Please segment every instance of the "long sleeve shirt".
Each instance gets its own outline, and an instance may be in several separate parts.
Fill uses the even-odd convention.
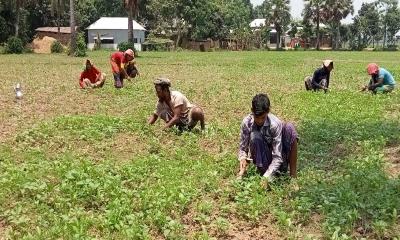
[[[282,131],[283,125],[282,121],[278,119],[275,115],[269,113],[264,123],[264,126],[269,127],[271,135],[272,141],[272,161],[267,170],[264,174],[264,177],[272,177],[273,175],[279,168],[283,162],[282,155]],[[250,137],[252,128],[254,124],[254,116],[255,115],[251,114],[244,118],[241,125],[240,136],[240,140],[238,156],[239,161],[247,158],[249,153],[250,145]]]
[[[317,86],[321,85],[320,84],[323,79],[326,79],[327,83],[327,86],[325,87],[329,88],[330,73],[326,68],[322,67],[318,69],[314,72],[314,74],[312,78],[312,85]]]

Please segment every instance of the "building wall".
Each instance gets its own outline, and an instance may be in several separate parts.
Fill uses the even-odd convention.
[[[94,47],[95,39],[96,36],[97,38],[97,33],[102,37],[113,37],[114,39],[114,44],[102,44],[102,47],[107,48],[112,48],[116,49],[117,45],[122,42],[127,42],[128,40],[128,30],[88,30],[88,48],[91,49]],[[145,40],[145,31],[134,30],[134,38],[138,38],[137,43],[135,43],[135,48],[139,51],[141,51],[141,45]]]
[[[45,36],[54,38],[62,44],[66,46],[70,41],[71,34],[63,33],[57,34],[59,33],[47,32],[37,32],[36,36],[40,38],[46,37]]]

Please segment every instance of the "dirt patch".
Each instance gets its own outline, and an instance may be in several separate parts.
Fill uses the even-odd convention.
[[[389,175],[395,178],[397,178],[400,174],[400,144],[393,146],[386,147],[384,151],[385,155],[385,159],[387,163],[387,167],[386,170]]]
[[[226,235],[223,239],[251,240],[254,239],[268,239],[272,240],[276,239],[280,239],[284,238],[280,234],[277,227],[273,223],[271,216],[265,216],[265,218],[258,224],[254,226],[246,221],[240,220],[234,217],[230,217],[229,220],[231,226]]]
[[[335,145],[331,152],[331,156],[335,158],[342,158],[350,154],[350,149],[343,144],[341,143],[339,143]]]
[[[218,209],[213,209],[212,213],[206,216],[206,221],[201,223],[201,214],[196,211],[195,202],[189,208],[188,212],[182,217],[182,222],[185,226],[185,231],[189,239],[194,239],[195,234],[197,233],[206,231],[210,237],[214,237],[218,239],[250,240],[257,239],[268,239],[273,240],[278,239],[282,239],[278,228],[275,224],[273,218],[266,214],[261,221],[254,223],[238,218],[235,213],[230,213],[222,212]],[[218,205],[213,202],[213,207]],[[225,219],[222,221],[218,219]]]
[[[54,41],[57,41],[54,38],[45,36],[45,37],[42,38],[38,37],[33,40],[32,44],[32,48],[35,53],[51,53],[51,46]]]
[[[125,133],[120,133],[115,136],[114,139],[111,144],[112,152],[112,154],[116,156],[117,158],[122,160],[122,161],[131,159],[135,156],[147,153],[149,152],[149,150],[147,146],[147,142],[145,142],[138,136],[133,133],[129,132],[127,133],[123,132]]]
[[[208,153],[213,154],[218,154],[222,152],[223,150],[223,148],[220,143],[215,140],[208,138],[204,138],[199,140],[200,148],[206,150]]]
[[[5,240],[6,238],[6,234],[7,228],[4,222],[0,220],[0,240]]]
[[[313,214],[310,218],[308,224],[301,227],[302,229],[301,228],[302,233],[301,234],[303,238],[307,237],[311,237],[313,239],[322,239],[324,236],[321,224],[322,224],[323,220],[323,218],[321,215],[317,214]]]

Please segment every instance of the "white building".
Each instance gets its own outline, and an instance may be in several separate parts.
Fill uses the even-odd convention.
[[[94,23],[87,28],[88,32],[88,48],[92,50],[99,34],[101,43],[101,48],[110,48],[117,49],[117,45],[122,42],[128,42],[128,17],[102,17]],[[142,44],[145,40],[145,33],[146,29],[135,21],[133,19],[134,41],[136,50],[141,51],[142,49]]]

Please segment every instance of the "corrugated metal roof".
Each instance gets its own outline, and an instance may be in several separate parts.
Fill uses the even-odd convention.
[[[40,32],[47,32],[58,33],[58,28],[56,27],[40,27],[36,29],[35,30],[35,31]],[[60,33],[65,33],[70,34],[71,32],[71,28],[69,27],[60,27]],[[77,26],[76,29],[78,28]]]
[[[126,17],[102,17],[94,23],[87,28],[87,30],[128,30],[128,18]],[[134,20],[133,21],[133,29],[136,30],[141,30],[145,31],[146,29]]]

